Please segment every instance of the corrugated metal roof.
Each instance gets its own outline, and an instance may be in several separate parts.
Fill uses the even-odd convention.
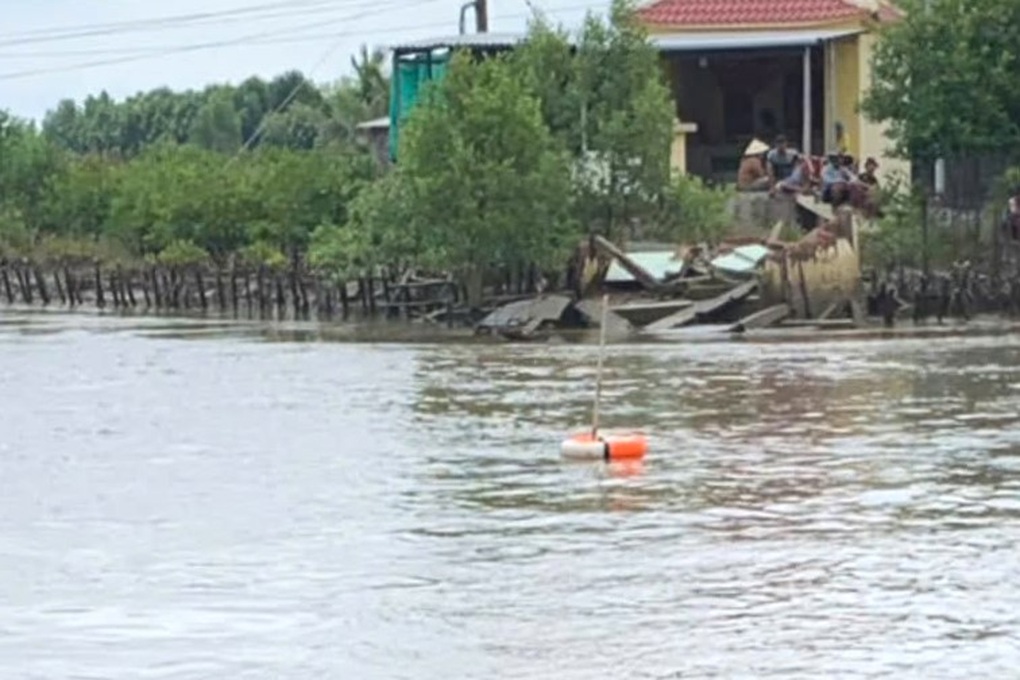
[[[861,33],[859,29],[840,30],[745,32],[702,32],[679,35],[666,34],[650,36],[649,41],[661,52],[689,52],[800,47],[811,46],[822,42]]]
[[[663,280],[670,275],[680,274],[683,270],[685,265],[682,259],[678,259],[676,249],[667,250],[635,252],[626,252],[627,256],[637,264],[643,268],[653,277],[659,280]],[[609,283],[620,283],[634,281],[634,277],[613,258],[604,280]]]
[[[750,244],[736,248],[731,252],[713,259],[710,263],[712,267],[734,274],[746,274],[755,270],[764,258],[768,255],[769,249],[764,246],[754,244]]]
[[[390,49],[396,51],[421,51],[438,49],[463,47],[472,48],[507,48],[515,46],[524,40],[528,36],[523,33],[477,33],[425,39],[392,45]]]

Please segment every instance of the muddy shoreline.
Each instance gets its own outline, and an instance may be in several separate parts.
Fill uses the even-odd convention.
[[[24,335],[43,335],[58,331],[65,321],[79,323],[83,317],[96,319],[97,326],[115,317],[123,330],[166,339],[195,339],[220,336],[249,336],[268,342],[343,342],[410,345],[458,343],[511,347],[517,345],[498,336],[476,333],[471,327],[453,327],[410,320],[365,317],[346,320],[300,319],[246,319],[213,312],[157,313],[138,310],[116,310],[85,307],[70,308],[18,304],[0,306],[0,326],[19,329]],[[654,334],[611,331],[606,339],[609,344],[669,345],[732,342],[775,344],[789,343],[874,342],[908,339],[952,340],[968,337],[1002,337],[1020,335],[1020,320],[993,314],[980,314],[967,321],[957,320],[918,322],[907,320],[889,328],[879,323],[856,329],[764,328],[745,333],[731,333],[729,324],[698,325]],[[533,343],[549,347],[597,344],[598,329],[560,329]]]

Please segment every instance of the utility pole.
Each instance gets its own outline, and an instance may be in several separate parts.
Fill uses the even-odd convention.
[[[944,174],[944,166],[941,159],[936,157],[933,164],[931,156],[927,152],[924,156],[923,166],[926,177],[923,183],[921,223],[922,231],[922,262],[923,278],[922,289],[926,289],[928,284],[930,275],[929,242],[929,213],[931,194],[929,182],[933,184],[936,192],[942,189],[938,185],[938,178],[934,176],[941,170]],[[931,0],[925,0],[923,5],[926,18],[931,12]]]
[[[476,33],[484,33],[488,32],[488,9],[487,0],[475,0],[474,5],[475,9],[476,27]]]

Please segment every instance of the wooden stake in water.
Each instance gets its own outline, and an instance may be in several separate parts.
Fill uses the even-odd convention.
[[[596,440],[598,432],[599,415],[602,385],[602,377],[604,358],[606,335],[608,304],[608,295],[603,295],[601,313],[599,349],[597,363],[596,386],[593,408],[592,438]]]

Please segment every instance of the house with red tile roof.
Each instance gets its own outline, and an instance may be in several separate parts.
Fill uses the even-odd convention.
[[[887,0],[650,0],[638,9],[638,16],[660,50],[676,102],[678,123],[673,152],[673,167],[696,175],[733,181],[744,148],[755,137],[770,143],[780,133],[803,152],[819,156],[839,145],[857,158],[876,157],[884,170],[895,169],[909,174],[909,164],[887,157],[890,145],[883,126],[867,120],[857,109],[871,81],[871,58],[881,24],[899,20],[903,14]]]

